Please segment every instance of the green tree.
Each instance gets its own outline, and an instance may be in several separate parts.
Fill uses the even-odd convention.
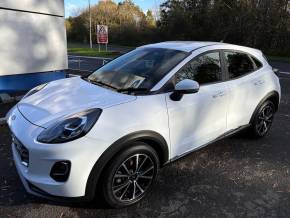
[[[153,14],[151,10],[148,10],[146,14],[146,21],[148,26],[151,27],[155,27],[156,25],[155,18],[154,20]]]
[[[144,14],[143,11],[130,0],[126,0],[117,4],[114,1],[108,0],[106,1],[99,1],[99,3],[91,7],[92,21],[95,32],[93,39],[96,43],[96,26],[99,24],[108,25],[110,34],[110,41],[116,43],[121,44],[134,45],[149,42],[153,40],[153,33],[152,29],[156,28],[155,22],[151,11],[148,11],[147,15]],[[87,8],[81,12],[79,16],[72,18],[66,21],[73,24],[77,24],[80,26],[74,25],[68,26],[69,37],[69,41],[79,40],[81,38],[83,39],[80,41],[87,41],[89,32],[89,12]],[[79,33],[78,38],[76,33]],[[84,28],[88,30],[84,31]],[[82,31],[80,34],[80,30]]]
[[[167,0],[161,7],[161,19],[159,23],[159,27],[164,38],[171,40],[206,40],[221,41],[249,46],[256,47],[273,54],[289,54],[290,41],[289,34],[289,11],[287,8],[289,4],[288,0],[198,0]]]

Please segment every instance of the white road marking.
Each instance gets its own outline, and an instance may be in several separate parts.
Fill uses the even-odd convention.
[[[278,73],[283,74],[290,75],[290,72],[280,72]]]
[[[76,63],[83,62],[83,60],[75,60],[69,59],[68,61],[71,63]]]
[[[80,56],[68,55],[69,58],[79,58],[94,59],[108,60],[112,60],[112,58],[108,58],[98,57],[82,56]]]

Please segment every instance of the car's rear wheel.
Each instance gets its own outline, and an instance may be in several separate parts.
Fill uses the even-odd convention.
[[[269,132],[273,122],[274,117],[276,110],[275,111],[275,106],[272,101],[268,100],[262,104],[255,116],[252,123],[251,124],[251,130],[253,134],[253,136],[258,137],[262,137],[266,136]]]
[[[133,144],[129,149],[123,151],[114,157],[114,158],[107,168],[105,170],[102,186],[102,190],[104,198],[110,207],[119,208],[129,206],[138,202],[145,197],[150,190],[155,180],[158,173],[159,165],[159,161],[158,156],[156,152],[153,148],[146,144],[141,142]]]

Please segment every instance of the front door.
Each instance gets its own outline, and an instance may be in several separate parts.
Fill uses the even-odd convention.
[[[226,132],[226,122],[229,92],[227,87],[223,81],[223,77],[219,52],[211,52],[199,56],[195,58],[187,64],[174,76],[175,84],[184,79],[191,79],[199,82],[201,86],[199,92],[194,94],[187,94],[179,101],[172,101],[169,93],[166,97],[168,111],[172,156],[176,157],[195,149],[215,139]]]

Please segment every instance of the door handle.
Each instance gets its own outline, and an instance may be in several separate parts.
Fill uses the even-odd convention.
[[[214,97],[212,98],[222,97],[226,95],[225,91],[219,91],[211,97]]]
[[[262,85],[266,82],[263,80],[259,80],[255,82],[254,83],[255,86]]]
[[[219,93],[219,96],[222,97],[226,95],[226,92],[223,91]]]

